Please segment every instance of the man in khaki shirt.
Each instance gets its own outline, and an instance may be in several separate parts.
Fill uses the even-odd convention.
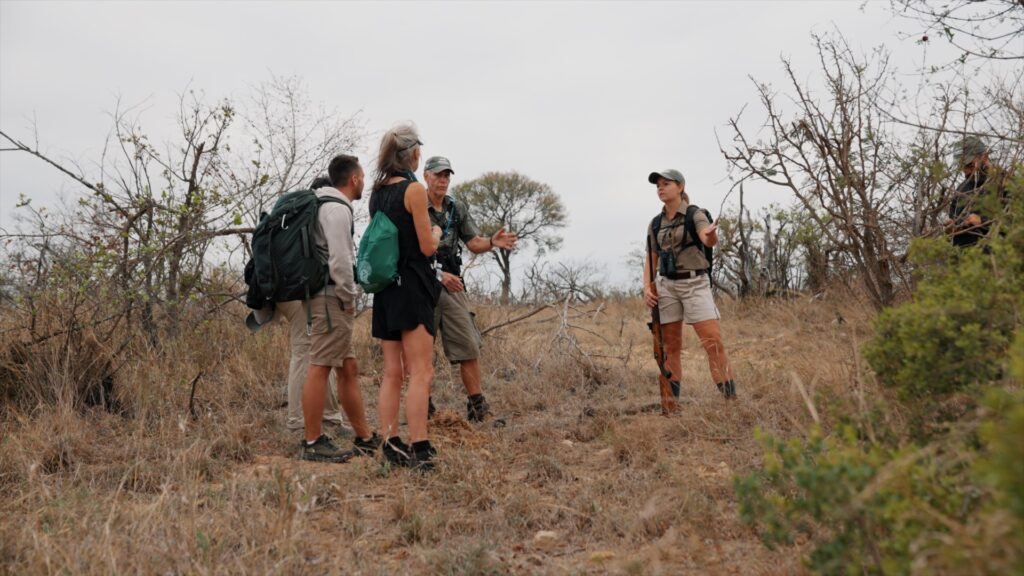
[[[501,228],[490,238],[482,237],[467,207],[446,194],[454,171],[450,162],[446,157],[436,156],[426,159],[424,177],[428,190],[428,210],[432,223],[443,231],[435,258],[440,268],[440,280],[444,288],[435,309],[435,322],[441,338],[445,354],[450,363],[459,364],[461,378],[467,394],[467,419],[473,422],[483,422],[490,414],[490,408],[482,392],[481,381],[481,370],[479,361],[481,338],[471,311],[461,275],[461,243],[475,254],[489,252],[496,247],[508,250],[514,250],[517,237]],[[433,412],[433,404],[431,400],[428,414]]]

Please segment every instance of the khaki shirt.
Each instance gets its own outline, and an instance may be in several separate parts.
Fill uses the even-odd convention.
[[[436,225],[441,228],[443,234],[438,247],[438,252],[454,252],[460,240],[465,243],[480,235],[480,231],[465,205],[446,195],[442,201],[442,207],[440,211],[436,210],[432,202],[428,202],[428,211],[432,224]],[[450,221],[453,217],[453,206],[457,216],[454,221]]]
[[[652,244],[658,252],[671,250],[675,257],[675,267],[677,271],[698,270],[708,269],[709,264],[704,255],[703,245],[698,237],[692,240],[697,243],[681,251],[682,246],[690,242],[690,238],[685,229],[685,215],[689,204],[683,201],[673,219],[669,219],[663,208],[658,237],[653,238],[653,226],[649,224],[647,234],[654,239]],[[695,230],[699,233],[711,225],[707,217],[702,210],[697,210],[694,215]]]

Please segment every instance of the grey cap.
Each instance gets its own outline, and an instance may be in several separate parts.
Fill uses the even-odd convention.
[[[454,170],[452,169],[450,161],[446,157],[438,156],[432,156],[426,160],[425,167],[425,171],[435,173],[442,172],[446,170],[451,171],[454,175]]]
[[[957,144],[954,150],[959,167],[963,167],[975,161],[977,157],[989,152],[987,145],[979,138],[975,136],[966,136],[962,141]]]
[[[680,171],[673,169],[665,169],[665,170],[650,173],[648,180],[651,184],[656,184],[659,177],[678,182],[683,185],[685,185],[685,179]]]
[[[252,332],[257,332],[274,318],[274,308],[272,304],[269,304],[258,310],[252,310],[245,320],[245,323],[248,329]]]

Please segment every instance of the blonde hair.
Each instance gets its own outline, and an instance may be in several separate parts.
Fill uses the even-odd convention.
[[[384,186],[385,182],[391,177],[412,171],[412,160],[415,155],[415,151],[420,144],[418,134],[414,125],[410,124],[403,124],[388,130],[384,135],[381,142],[376,167],[376,173],[372,190],[375,192]]]

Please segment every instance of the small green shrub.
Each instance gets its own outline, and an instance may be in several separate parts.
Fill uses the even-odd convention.
[[[846,427],[841,434],[826,437],[815,429],[808,439],[782,442],[770,436],[760,438],[766,450],[764,471],[735,479],[734,487],[741,503],[741,515],[746,523],[759,527],[765,545],[790,544],[799,533],[815,539],[817,545],[808,559],[808,567],[821,574],[895,574],[908,572],[913,558],[912,550],[937,540],[948,532],[942,517],[960,518],[971,511],[976,504],[970,494],[959,489],[970,469],[964,461],[946,459],[935,450],[912,445],[897,450],[859,443],[854,428]]]
[[[912,302],[880,313],[875,323],[876,333],[864,353],[882,385],[895,390],[912,425],[909,439],[904,431],[878,428],[885,419],[870,413],[858,419],[838,414],[832,435],[815,428],[808,438],[783,441],[767,435],[760,438],[765,450],[763,470],[733,480],[743,519],[758,528],[766,545],[789,544],[802,533],[816,544],[807,561],[809,568],[821,574],[892,574],[919,573],[1024,574],[1024,395],[1020,385],[1024,375],[1024,334],[1021,315],[1024,301],[1024,189],[1020,179],[1010,185],[1009,205],[984,246],[958,251],[943,240],[918,240],[910,250],[916,270],[917,285]],[[945,403],[958,409],[938,410]]]
[[[1022,288],[1015,274],[993,269],[992,258],[987,258],[977,248],[962,252],[940,239],[916,241],[910,256],[916,264],[924,265],[913,302],[883,311],[875,321],[876,335],[865,347],[865,356],[882,384],[897,390],[902,399],[908,400],[950,393],[975,383],[995,380],[1002,374],[1014,326],[1018,321],[1015,314],[1022,295]]]

